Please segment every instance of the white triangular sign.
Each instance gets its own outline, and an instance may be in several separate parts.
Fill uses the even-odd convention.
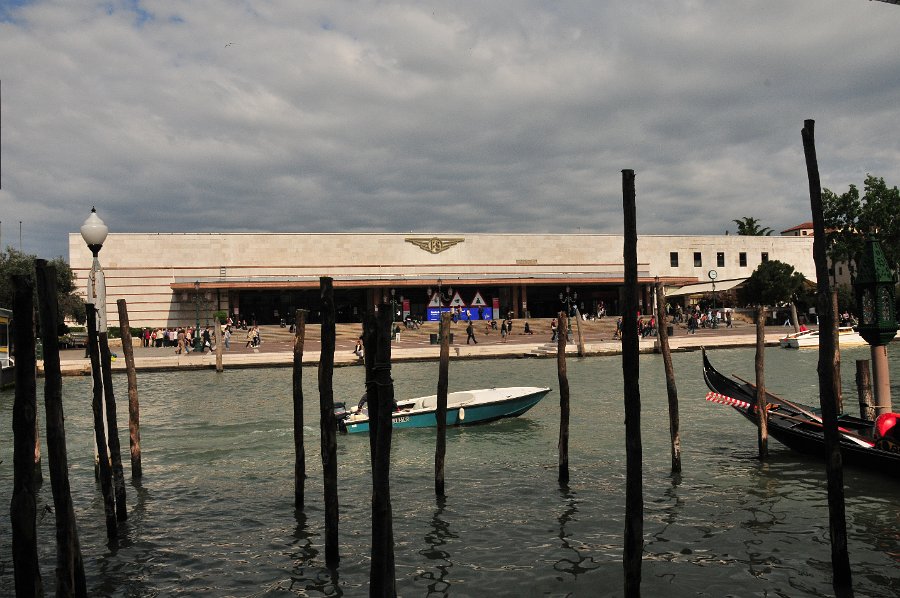
[[[473,307],[486,307],[486,303],[480,293],[481,292],[476,292],[476,293],[470,305]]]
[[[443,306],[438,292],[437,292],[432,295],[431,301],[429,302],[428,307],[433,308],[439,308]]]
[[[453,297],[449,305],[452,307],[465,307],[466,305],[460,296],[459,292],[456,292]]]

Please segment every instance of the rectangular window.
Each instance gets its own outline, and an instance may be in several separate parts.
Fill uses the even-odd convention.
[[[721,268],[725,266],[725,256],[724,252],[717,252],[717,267]]]
[[[694,267],[702,267],[702,261],[701,252],[694,252]]]
[[[747,256],[746,252],[740,252],[739,255],[739,266],[742,267],[746,267],[747,265]]]
[[[769,256],[768,252],[762,252],[761,255],[761,262],[764,263],[768,262],[769,260]]]
[[[678,267],[678,252],[670,252],[670,265],[673,269]]]

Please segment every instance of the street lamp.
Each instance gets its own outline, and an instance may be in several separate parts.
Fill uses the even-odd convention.
[[[98,319],[98,333],[105,333],[107,329],[106,298],[105,277],[99,262],[98,255],[108,235],[108,228],[102,220],[97,216],[95,207],[91,208],[91,213],[80,228],[81,234],[93,256],[92,266],[88,277],[87,296],[87,302],[93,304],[97,311]]]
[[[717,328],[718,319],[717,316],[716,303],[717,295],[716,297],[715,282],[718,275],[716,270],[712,269],[708,271],[708,276],[712,283],[713,304],[712,313],[712,327]]]
[[[203,350],[202,340],[199,328],[200,327],[199,320],[199,313],[201,297],[200,290],[200,282],[195,280],[194,285],[195,320],[195,328],[193,341],[194,343],[194,351]]]
[[[573,305],[576,305],[577,299],[577,291],[571,291],[570,286],[565,286],[565,293],[561,292],[559,294],[560,302],[566,306],[567,322],[568,322],[567,329],[567,338],[571,338],[571,319],[573,315],[575,315]]]
[[[403,299],[402,294],[398,299],[396,295],[396,289],[391,288],[390,293],[391,296],[390,301],[392,309],[392,315],[393,321],[398,321],[403,318],[397,317],[400,315],[397,306],[398,304],[402,303]]]
[[[871,347],[876,408],[876,416],[891,411],[891,398],[886,345],[894,338],[898,329],[895,310],[894,291],[894,278],[880,245],[875,238],[869,237],[859,262],[858,273],[853,284],[860,321],[857,331]]]

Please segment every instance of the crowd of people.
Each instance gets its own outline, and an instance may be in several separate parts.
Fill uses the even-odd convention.
[[[144,328],[141,332],[142,347],[151,348],[174,348],[176,354],[183,354],[193,352],[201,352],[214,351],[216,347],[216,342],[214,330],[212,326],[196,328],[192,326],[187,327],[163,328]],[[258,347],[260,343],[258,326],[254,326],[248,329],[247,340],[247,347]],[[231,339],[233,335],[233,324],[227,324],[222,327],[223,346],[225,350],[230,350]]]

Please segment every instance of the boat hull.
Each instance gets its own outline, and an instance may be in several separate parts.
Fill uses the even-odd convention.
[[[818,331],[813,331],[811,334],[798,336],[793,338],[787,337],[781,340],[786,341],[788,348],[810,348],[819,346],[819,336]],[[856,331],[851,328],[841,328],[839,331],[839,345],[843,347],[866,345],[867,343]]]
[[[777,404],[779,408],[768,411],[768,434],[787,447],[798,452],[826,458],[826,448],[822,424],[804,414],[813,412],[811,408],[791,403],[767,393],[769,404]],[[900,453],[862,445],[852,438],[873,439],[873,422],[843,414],[837,421],[838,428],[848,434],[839,433],[840,446],[843,463],[852,466],[869,469],[894,478],[900,478]],[[708,387],[714,392],[750,404],[749,408],[734,406],[735,410],[755,425],[759,425],[755,408],[756,402],[755,387],[745,383],[740,383],[725,376],[715,370],[703,351],[704,378]]]
[[[550,392],[550,388],[528,388],[526,389],[488,389],[496,395],[496,400],[472,401],[453,404],[450,401],[452,394],[448,398],[448,406],[446,416],[447,426],[464,426],[480,424],[524,414],[538,403]],[[436,407],[423,409],[394,411],[392,415],[392,427],[396,429],[437,427]],[[341,423],[341,430],[350,433],[369,432],[369,419],[359,419],[355,421],[346,420]],[[514,390],[523,391],[505,397],[497,393]],[[452,393],[469,395],[489,391],[485,389],[484,391],[471,391],[467,393]]]

